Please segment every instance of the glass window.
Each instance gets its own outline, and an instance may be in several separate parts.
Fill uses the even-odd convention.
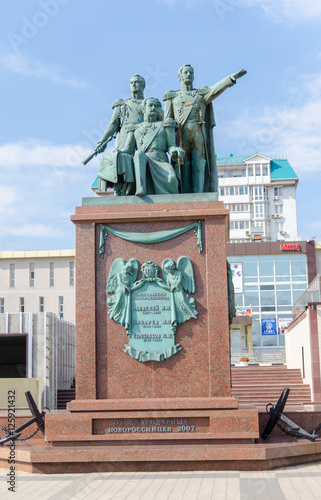
[[[277,335],[268,335],[270,336],[265,336],[262,338],[263,346],[267,346],[276,347],[277,345]]]
[[[306,261],[305,257],[304,260],[294,260],[292,257],[291,260],[291,271],[293,279],[294,281],[295,279],[294,277],[298,275],[302,275],[306,276]]]
[[[244,293],[244,305],[248,306],[250,305],[255,306],[259,306],[259,296],[257,291],[254,292],[246,291]]]
[[[0,313],[4,313],[4,298],[2,298],[4,297],[0,298]]]
[[[275,206],[275,214],[283,214],[283,205],[277,204]]]
[[[39,312],[44,312],[44,297],[41,297],[40,295],[39,300]]]
[[[270,290],[266,291],[262,291],[260,292],[261,300],[261,305],[275,305],[275,294],[274,290]]]
[[[274,274],[274,270],[273,261],[269,262],[261,261],[259,256],[259,267],[260,277],[262,276],[269,277],[273,278]]]
[[[54,286],[54,264],[52,261],[50,264],[50,286]]]
[[[284,231],[284,223],[283,221],[281,222],[276,222],[276,230],[280,232],[280,231]]]
[[[20,303],[19,309],[21,313],[22,312],[23,313],[25,308],[24,305],[24,297],[20,297],[19,301]]]
[[[239,306],[243,306],[243,294],[235,294],[235,304],[237,304]]]
[[[230,187],[229,190],[229,192],[230,196],[234,196],[234,187]]]
[[[261,308],[261,312],[270,312],[275,311],[275,306],[262,306]]]
[[[35,275],[34,268],[34,263],[30,263],[29,266],[29,285],[30,287],[34,287],[34,279]]]
[[[249,176],[253,176],[253,167],[248,167],[248,174]]]
[[[291,292],[289,289],[288,291],[284,290],[280,290],[278,291],[277,292],[277,305],[287,305],[291,307],[292,303],[291,298]]]
[[[261,327],[259,317],[258,315],[253,315],[252,322],[252,332],[253,342],[253,346],[261,346]]]
[[[282,285],[281,284],[277,284],[276,286],[276,290],[289,290],[290,288],[290,284],[286,284]]]
[[[293,290],[293,304],[297,301],[304,292],[306,290]]]
[[[227,258],[230,263],[238,263],[242,262],[242,257],[238,256],[230,256]]]
[[[220,195],[223,196],[224,196],[224,187],[220,187]]]
[[[261,204],[255,204],[255,217],[258,218],[263,218],[264,216],[264,211],[263,204],[259,203]]]
[[[64,300],[63,296],[59,296],[59,315],[60,319],[63,319],[64,313]]]
[[[74,284],[74,262],[70,262],[69,265],[69,281],[71,286],[75,285]]]
[[[306,287],[304,283],[299,283],[297,284],[293,284],[292,287],[293,290],[301,290],[302,292],[306,290]]]
[[[266,290],[264,291],[270,290],[274,290],[275,288],[275,286],[273,285],[261,285],[260,288],[260,290]]]
[[[10,264],[10,288],[16,287],[15,286],[15,264]]]
[[[287,311],[287,315],[290,314],[291,316],[292,312],[292,306],[287,305],[283,306],[279,305],[277,307],[278,312],[285,311]]]
[[[255,176],[260,176],[261,174],[261,172],[260,165],[255,165]]]
[[[255,201],[259,201],[263,200],[263,187],[261,186],[254,186],[254,199]]]
[[[254,291],[258,292],[258,284],[252,284],[249,283],[245,284],[245,290],[252,291]]]
[[[244,257],[243,260],[243,270],[244,276],[249,277],[251,277],[258,276],[257,263],[257,258],[253,258],[249,262],[248,257]]]
[[[274,187],[274,196],[282,196],[283,192],[283,191],[282,187]]]
[[[288,255],[283,255],[279,256],[275,256],[275,268],[276,280],[279,281],[285,281],[282,278],[291,276],[290,275],[290,259]],[[289,282],[289,279],[285,280]]]
[[[268,167],[264,165],[263,166],[263,176],[268,176]]]

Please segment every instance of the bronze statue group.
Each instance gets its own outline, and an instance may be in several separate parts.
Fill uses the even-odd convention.
[[[125,100],[119,99],[115,101],[111,120],[92,156],[99,154],[98,190],[106,191],[108,187],[113,187],[115,196],[132,195],[140,196],[156,194],[165,194],[217,192],[218,183],[213,134],[215,123],[212,101],[228,88],[234,85],[237,79],[245,75],[246,71],[242,70],[225,78],[210,87],[193,88],[194,71],[190,64],[186,64],[179,69],[178,75],[181,85],[180,91],[166,91],[163,97],[165,102],[164,111],[159,100],[154,97],[144,98],[145,79],[139,75],[133,75],[130,81],[131,98]],[[116,138],[114,151],[109,154],[100,154],[104,152],[108,143],[112,138]]]

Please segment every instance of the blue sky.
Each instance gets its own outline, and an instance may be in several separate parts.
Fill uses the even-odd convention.
[[[114,100],[129,97],[128,82],[132,74],[139,73],[147,79],[145,94],[161,98],[166,90],[179,88],[177,70],[183,63],[190,62],[195,70],[195,86],[210,85],[244,67],[249,73],[215,102],[216,122],[215,143],[218,156],[251,154],[257,152],[273,157],[286,156],[300,178],[297,197],[299,235],[304,239],[314,237],[321,242],[320,192],[321,184],[321,40],[320,36],[321,0],[136,0],[119,0],[115,2],[99,0],[17,0],[1,4],[0,49],[1,105],[2,119],[0,125],[0,250],[57,249],[74,247],[74,228],[69,218],[83,197],[92,195],[90,187],[96,176],[98,162],[94,160],[85,167],[80,163],[94,148],[111,116],[111,107]]]

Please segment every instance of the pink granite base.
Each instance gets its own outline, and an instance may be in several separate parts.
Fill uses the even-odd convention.
[[[273,443],[259,442],[255,444],[186,444],[176,445],[160,444],[147,446],[72,446],[54,447],[44,443],[34,444],[20,444],[16,451],[16,469],[30,472],[53,473],[71,473],[133,471],[146,471],[239,470],[267,470],[282,467],[316,462],[321,460],[321,440],[311,443],[307,441],[291,442],[287,439],[279,438]],[[0,467],[8,467],[8,450],[0,447]]]
[[[222,202],[205,202],[88,206],[78,207],[72,219],[76,227],[76,400],[202,398],[231,397],[230,380],[229,337],[226,266],[226,242],[228,227],[228,211],[224,209]],[[182,346],[182,350],[162,363],[154,361],[141,363],[133,359],[123,351],[127,338],[125,328],[108,317],[106,289],[107,281],[112,264],[116,258],[136,258],[141,266],[145,261],[152,260],[161,268],[162,263],[167,257],[177,261],[180,256],[186,256],[192,261],[196,288],[194,296],[198,313],[197,319],[191,319],[178,326],[175,341]],[[193,230],[170,240],[156,244],[139,244],[122,240],[109,232],[105,242],[105,253],[103,258],[99,258],[99,239],[101,223],[120,230],[139,232],[153,232],[184,227],[198,220],[202,221],[203,252],[199,253],[196,237]]]

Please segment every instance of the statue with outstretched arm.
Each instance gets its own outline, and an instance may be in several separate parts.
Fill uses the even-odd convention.
[[[167,91],[164,95],[165,107],[164,118],[173,118],[178,122],[177,143],[185,152],[185,159],[180,171],[180,192],[187,193],[218,192],[218,182],[213,133],[215,121],[212,102],[228,88],[236,84],[237,80],[245,75],[246,71],[242,70],[227,77],[210,87],[205,86],[198,89],[193,89],[194,71],[190,64],[186,64],[180,68],[178,75],[181,83],[181,89],[177,91]]]

